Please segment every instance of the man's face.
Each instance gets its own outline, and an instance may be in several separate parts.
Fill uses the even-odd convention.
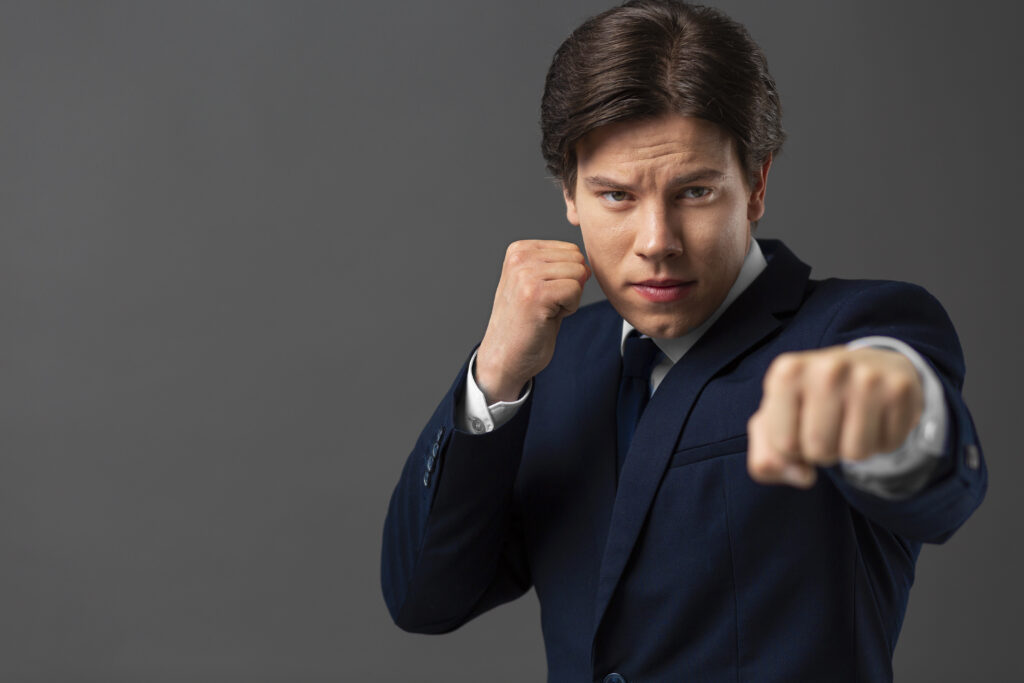
[[[640,332],[658,338],[679,337],[704,322],[721,304],[739,273],[751,239],[750,224],[763,215],[765,182],[771,159],[760,169],[758,187],[750,188],[732,137],[717,125],[700,119],[672,114],[654,119],[616,123],[593,130],[577,144],[577,178],[574,199],[565,194],[568,221],[580,227],[592,271],[613,307]]]

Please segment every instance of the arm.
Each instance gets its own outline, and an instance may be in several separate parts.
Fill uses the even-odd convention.
[[[819,466],[855,509],[888,529],[910,539],[941,542],[948,538],[981,502],[988,481],[974,428],[960,394],[965,369],[955,330],[938,302],[921,288],[903,283],[877,282],[843,293],[818,343],[827,348],[781,355],[766,374],[764,398],[750,425],[751,448],[748,463],[752,476],[760,481],[812,486]],[[831,347],[872,335],[890,336],[908,344],[924,358],[941,382],[949,415],[948,433],[932,479],[924,489],[903,500],[886,500],[852,486],[836,465],[841,460],[862,460],[900,445],[918,421],[923,396],[920,378],[907,358],[890,351]]]
[[[465,391],[466,371],[465,366],[418,438],[393,494],[385,524],[382,554],[382,585],[386,602],[396,624],[406,630],[429,633],[448,632],[495,605],[512,600],[530,588],[530,580],[522,548],[522,538],[515,519],[512,495],[530,408],[525,405],[509,423],[489,434],[472,435],[455,428],[456,398]]]
[[[825,335],[839,344],[872,334],[894,337],[910,345],[923,357],[940,381],[948,411],[948,420],[944,446],[931,481],[922,491],[902,501],[888,501],[858,490],[847,482],[835,466],[825,470],[830,478],[856,509],[875,521],[908,538],[935,543],[944,542],[961,526],[982,501],[987,488],[987,470],[981,453],[979,437],[961,393],[965,374],[965,364],[956,331],[941,304],[923,288],[905,283],[886,282],[878,283],[850,298],[836,314]]]
[[[435,633],[450,631],[485,610],[523,594],[530,585],[521,530],[515,514],[513,491],[529,418],[529,398],[502,427],[478,435],[464,431],[466,412],[459,399],[467,397],[468,362],[420,435],[393,495],[385,525],[382,555],[382,585],[387,605],[396,623],[407,630]],[[531,378],[550,362],[561,320],[577,309],[589,271],[578,248],[566,242],[538,241],[515,242],[507,252],[485,337],[473,359],[480,397],[488,403],[516,400]]]

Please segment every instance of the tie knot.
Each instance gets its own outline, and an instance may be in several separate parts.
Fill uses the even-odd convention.
[[[652,339],[648,337],[640,337],[632,332],[626,339],[623,351],[623,376],[641,378],[645,380],[649,379],[652,367],[660,351]]]

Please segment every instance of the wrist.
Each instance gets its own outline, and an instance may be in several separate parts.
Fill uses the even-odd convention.
[[[512,376],[502,371],[503,364],[489,364],[486,355],[478,351],[474,369],[474,378],[479,388],[483,393],[489,405],[499,402],[514,402],[518,399],[529,379]]]

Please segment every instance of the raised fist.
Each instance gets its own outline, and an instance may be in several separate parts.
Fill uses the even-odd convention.
[[[512,243],[507,250],[488,325],[476,358],[476,381],[489,402],[516,400],[528,381],[548,365],[553,355],[556,338],[562,319],[577,310],[590,271],[578,246],[568,242],[545,240],[525,240]]]

